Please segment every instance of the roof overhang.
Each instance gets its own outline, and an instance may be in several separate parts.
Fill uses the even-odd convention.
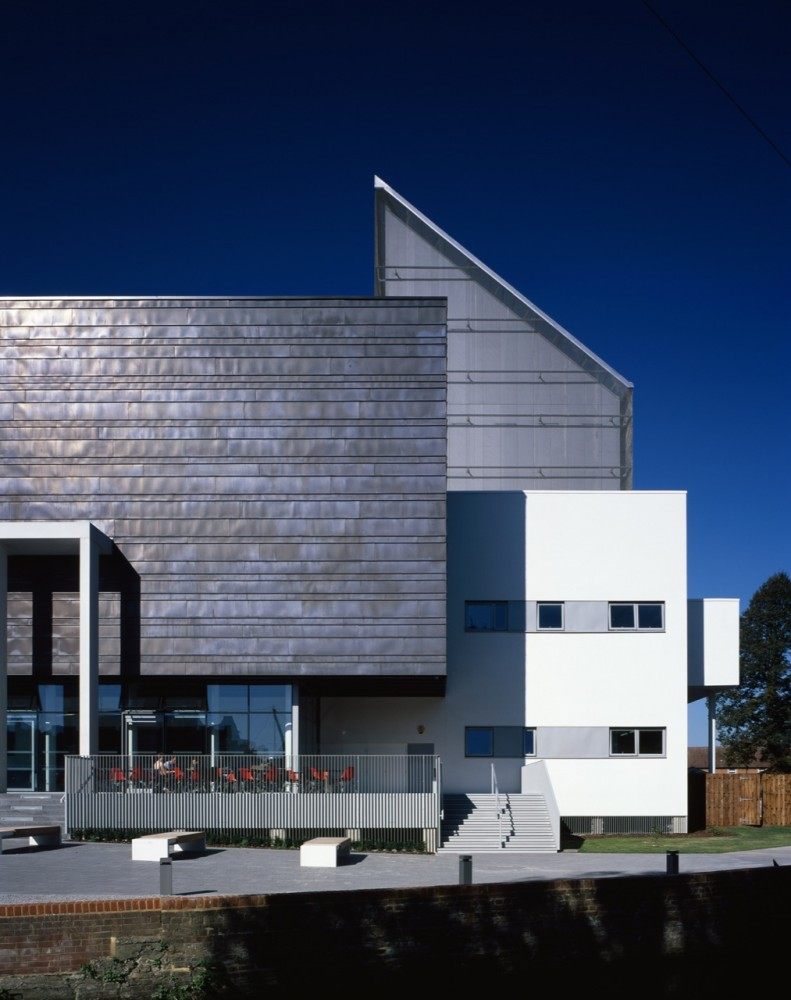
[[[89,520],[77,520],[73,521],[0,521],[0,546],[9,555],[46,555],[79,554],[81,543],[93,544],[100,552],[107,553],[111,551],[113,546],[112,540]]]

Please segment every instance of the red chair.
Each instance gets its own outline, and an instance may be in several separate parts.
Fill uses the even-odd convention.
[[[126,776],[123,770],[117,767],[111,767],[109,775],[111,781],[114,785],[118,786],[126,783]]]
[[[278,769],[274,766],[269,766],[263,773],[263,779],[265,786],[269,791],[273,786],[277,788],[278,778]]]
[[[327,770],[321,771],[315,767],[311,767],[310,772],[311,772],[312,786],[313,787],[324,785],[325,791],[328,787],[329,781],[329,771]]]
[[[216,766],[216,773],[218,780],[218,785],[225,788],[227,790],[234,790],[237,783],[236,775],[232,770],[227,770],[221,766]]]
[[[250,768],[240,767],[239,770],[239,782],[246,788],[254,788],[256,779],[254,773]]]
[[[288,769],[285,772],[287,782],[293,786],[298,785],[299,781],[299,773]]]
[[[355,773],[355,767],[350,765],[345,768],[339,777],[339,781],[342,791],[345,791],[349,785],[353,784]]]
[[[141,785],[143,781],[143,769],[139,766],[134,766],[131,771],[129,777],[130,783],[134,785]]]

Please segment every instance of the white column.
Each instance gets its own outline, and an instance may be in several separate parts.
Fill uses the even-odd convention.
[[[297,684],[292,684],[292,713],[291,736],[291,750],[293,754],[298,757],[300,753],[299,718],[299,688]]]
[[[709,773],[716,773],[716,747],[717,735],[716,712],[716,695],[709,695],[707,699],[708,713],[708,767]]]
[[[98,638],[99,592],[98,585],[99,555],[93,529],[90,525],[87,532],[80,539],[79,564],[79,636],[79,753],[83,756],[98,752]]]
[[[7,788],[7,582],[7,554],[4,546],[0,545],[0,793],[6,792]]]

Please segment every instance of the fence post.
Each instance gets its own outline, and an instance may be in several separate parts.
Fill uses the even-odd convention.
[[[666,853],[666,873],[669,875],[675,875],[679,874],[679,852],[675,850],[668,850]]]

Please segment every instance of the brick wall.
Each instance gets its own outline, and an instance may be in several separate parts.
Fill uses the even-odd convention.
[[[101,965],[125,956],[132,977],[121,996],[150,996],[156,979],[177,969],[184,976],[203,959],[216,964],[233,984],[233,996],[252,996],[263,986],[309,987],[319,976],[333,982],[392,983],[419,987],[440,971],[446,983],[503,980],[562,983],[573,975],[616,992],[640,981],[643,995],[676,995],[651,990],[677,982],[705,997],[709,988],[731,986],[741,971],[759,961],[762,975],[781,959],[790,928],[787,902],[791,888],[791,867],[688,875],[391,890],[233,897],[182,897],[0,906],[0,993],[21,988],[23,997],[88,996],[80,969],[88,961]],[[135,943],[165,942],[168,962],[147,965],[128,958]],[[52,976],[61,973],[55,993]]]

